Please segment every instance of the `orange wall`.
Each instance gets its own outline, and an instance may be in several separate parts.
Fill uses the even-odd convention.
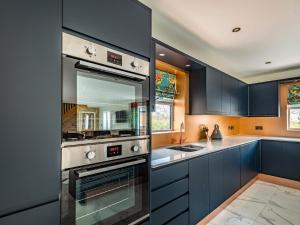
[[[247,118],[240,118],[240,134],[261,135],[275,136],[296,137],[300,137],[300,132],[298,131],[288,131],[287,128],[287,96],[288,88],[289,84],[281,84],[280,87],[280,115],[281,113],[280,117],[265,117],[259,118],[261,117]],[[263,126],[263,130],[261,131],[257,131],[255,130],[255,126]]]

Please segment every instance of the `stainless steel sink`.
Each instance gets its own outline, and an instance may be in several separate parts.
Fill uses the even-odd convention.
[[[170,147],[167,149],[182,151],[189,152],[198,151],[203,149],[206,147],[195,145],[183,145],[185,146],[179,145],[181,146],[176,146]]]

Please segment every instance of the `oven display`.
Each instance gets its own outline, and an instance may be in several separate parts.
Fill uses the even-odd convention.
[[[122,153],[122,145],[117,145],[113,146],[108,146],[107,149],[107,157],[109,157],[120,156]]]
[[[122,55],[117,54],[109,51],[107,51],[107,61],[114,64],[122,66]]]

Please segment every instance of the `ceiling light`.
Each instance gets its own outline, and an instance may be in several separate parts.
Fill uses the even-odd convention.
[[[159,56],[164,57],[165,55],[165,53],[159,53]]]
[[[232,29],[233,30],[231,31],[235,33],[240,31],[242,29],[240,27],[236,27]]]
[[[266,61],[265,64],[271,64],[273,62],[269,61]]]
[[[187,67],[188,67],[192,66],[189,64],[184,65]]]

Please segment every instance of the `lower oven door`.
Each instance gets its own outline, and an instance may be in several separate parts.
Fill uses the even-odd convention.
[[[148,155],[147,157],[137,158],[125,161],[117,162],[104,165],[65,171],[63,172],[62,193],[62,225],[122,225],[134,223],[136,221],[147,216],[149,212],[149,193],[148,170]]]

